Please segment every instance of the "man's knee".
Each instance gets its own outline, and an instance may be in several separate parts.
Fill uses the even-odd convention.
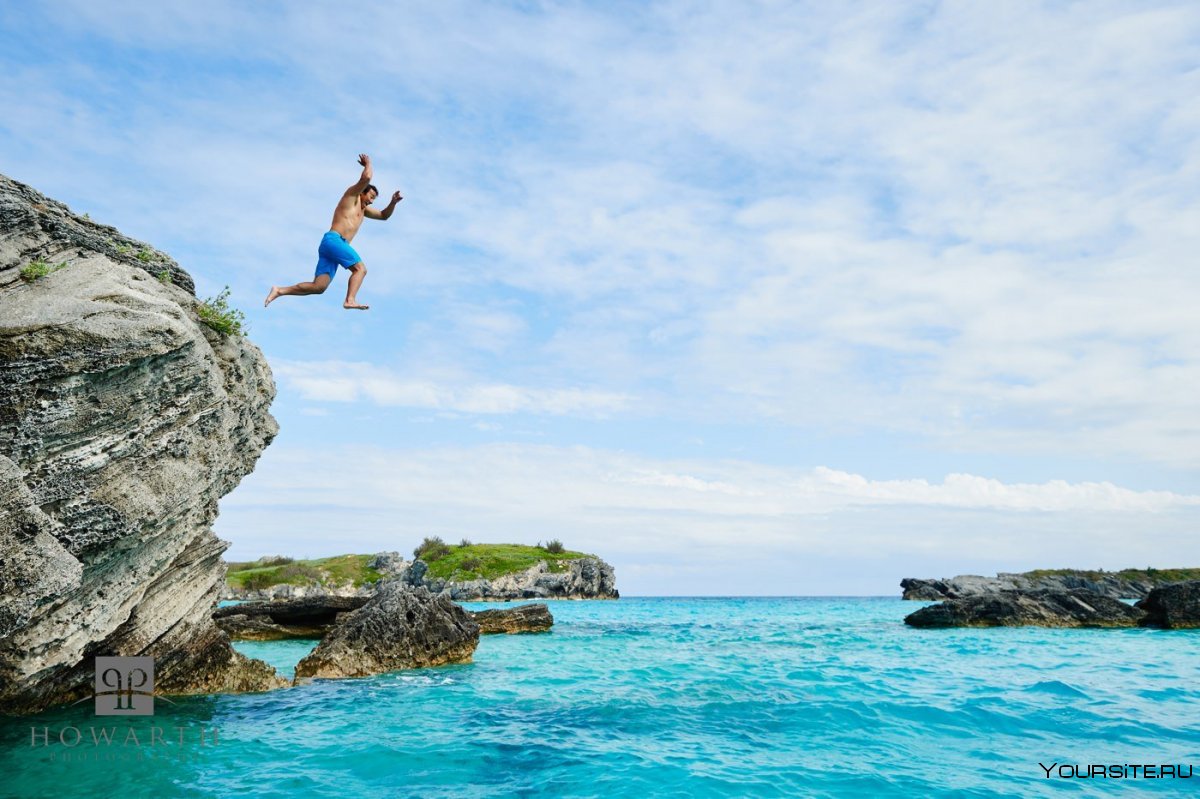
[[[349,267],[350,271],[355,274],[364,275],[368,272],[364,262],[361,261],[356,264]]]

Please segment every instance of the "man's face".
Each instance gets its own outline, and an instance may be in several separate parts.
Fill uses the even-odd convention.
[[[369,206],[375,200],[378,195],[374,190],[369,189],[363,193],[364,203],[365,206]]]

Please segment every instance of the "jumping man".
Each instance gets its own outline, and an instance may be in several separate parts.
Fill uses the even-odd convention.
[[[361,153],[357,161],[363,168],[360,179],[345,192],[335,209],[330,231],[324,235],[318,250],[319,257],[313,281],[282,287],[274,286],[264,302],[264,308],[279,296],[321,294],[327,289],[339,265],[350,271],[347,293],[343,307],[347,309],[367,310],[369,306],[357,303],[356,296],[367,271],[364,263],[349,243],[357,233],[365,217],[382,220],[389,219],[395,207],[402,198],[399,190],[393,193],[390,203],[381,211],[369,207],[379,194],[378,189],[370,183],[373,175],[370,157]]]

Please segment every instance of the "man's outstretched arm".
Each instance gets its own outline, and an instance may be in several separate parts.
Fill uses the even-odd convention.
[[[346,190],[343,196],[356,196],[364,191],[370,183],[373,176],[373,172],[369,155],[364,154],[360,154],[358,158],[358,163],[364,167],[360,179],[356,183]]]
[[[402,199],[402,197],[399,191],[395,191],[392,196],[391,200],[387,206],[380,211],[370,208],[366,209],[365,213],[367,217],[374,219],[386,220],[390,218],[396,206]]]

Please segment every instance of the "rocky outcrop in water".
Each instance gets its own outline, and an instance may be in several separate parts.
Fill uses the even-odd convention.
[[[286,684],[268,665],[238,655],[209,616],[224,583],[223,543],[211,532],[219,501],[249,472],[278,429],[268,410],[275,392],[269,369],[259,350],[242,337],[225,338],[198,322],[191,278],[164,254],[83,218],[25,186],[0,177],[0,712],[28,712],[91,695],[95,655],[149,655],[155,657],[157,691],[168,694],[263,690]],[[59,268],[37,278],[29,267],[37,261]]]
[[[350,613],[364,606],[369,601],[368,597],[330,597],[309,597],[293,600],[249,602],[217,608],[213,613],[214,622],[234,640],[273,640],[321,638],[337,624],[348,619]],[[479,625],[481,634],[535,632],[547,631],[553,624],[553,619],[545,603],[535,603],[516,607],[466,612]]]
[[[471,612],[472,617],[479,625],[481,634],[500,634],[533,633],[549,631],[553,624],[553,618],[546,603],[532,603],[511,608],[492,609]]]
[[[1020,573],[1000,573],[993,577],[973,575],[960,575],[952,578],[934,579],[904,578],[901,582],[903,599],[932,601],[990,594],[1002,591],[1037,591],[1041,590],[1063,592],[1084,589],[1115,599],[1139,599],[1146,596],[1155,587],[1171,581],[1174,570],[1158,570],[1114,572],[1055,570]]]
[[[391,581],[382,585],[374,597],[361,608],[349,614],[331,628],[314,651],[296,665],[296,681],[314,677],[361,677],[397,670],[469,661],[478,643],[480,629],[467,612],[444,595],[435,596],[423,588],[413,588],[397,581]]]
[[[328,597],[307,597],[293,600],[249,602],[217,608],[213,613],[214,622],[234,640],[272,640],[321,638],[343,615],[358,609],[367,603],[369,597]]]
[[[1146,614],[1141,621],[1141,626],[1175,629],[1200,628],[1200,579],[1174,584],[1155,589],[1145,598],[1136,603],[1136,607]]]
[[[1141,610],[1117,600],[1089,591],[1080,589],[1067,592],[1045,591],[1003,591],[948,600],[920,609],[903,619],[910,626],[928,628],[1022,626],[1060,627],[1136,627],[1144,614]]]
[[[524,571],[491,579],[482,578],[468,581],[450,581],[429,576],[427,572],[428,566],[424,561],[416,560],[400,573],[399,579],[411,585],[424,587],[433,593],[444,594],[457,601],[487,601],[529,599],[615,599],[620,596],[615,586],[615,573],[612,566],[600,559],[591,557],[561,561],[562,571],[552,571],[547,561],[541,561]]]

